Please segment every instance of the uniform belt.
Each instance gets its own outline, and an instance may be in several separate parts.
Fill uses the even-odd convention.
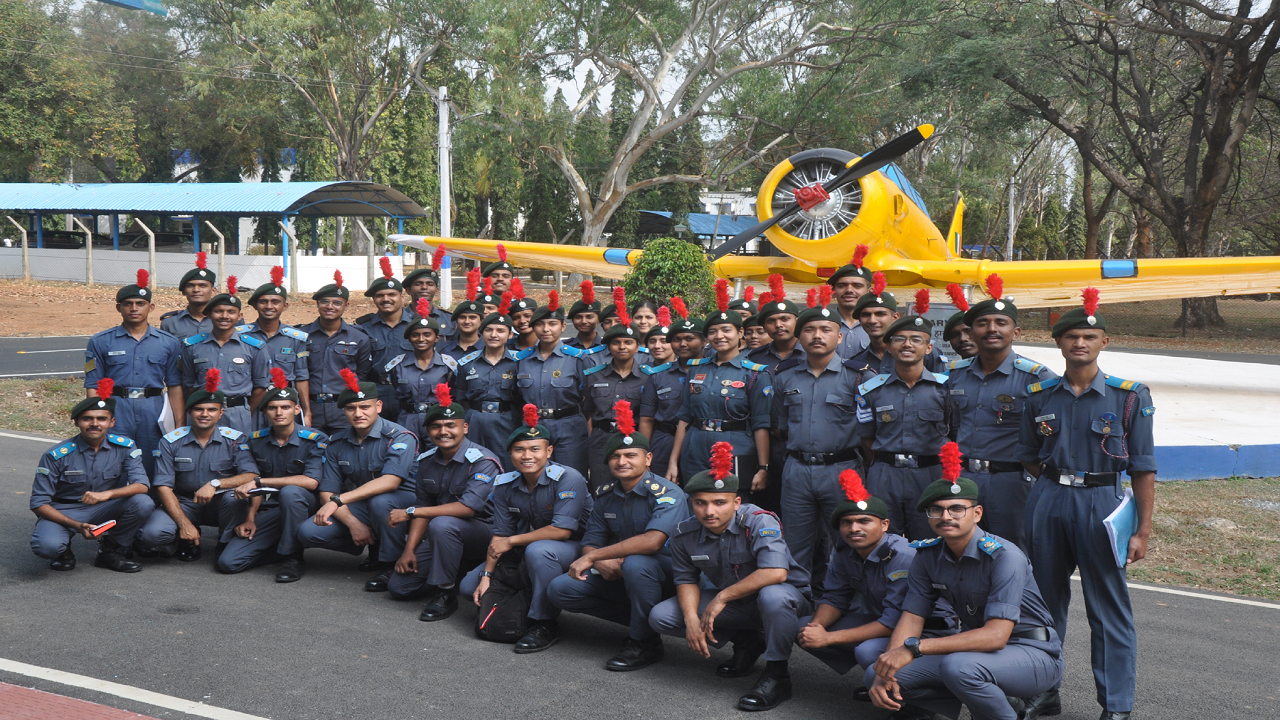
[[[1051,637],[1047,628],[1043,627],[1036,628],[1012,632],[1011,638],[1034,640],[1044,642],[1051,642]]]
[[[608,420],[601,420],[599,421],[593,421],[593,430],[602,430],[609,433],[617,432],[617,425],[616,421]]]
[[[726,420],[710,418],[692,418],[691,426],[701,430],[713,432],[745,431],[749,430],[749,426],[746,420]]]
[[[913,468],[928,467],[940,464],[940,457],[936,455],[922,455],[900,454],[883,451],[876,451],[875,456],[875,461],[893,465],[897,467]]]
[[[410,413],[424,413],[436,403],[415,403],[401,400],[400,407],[403,412]]]
[[[1114,486],[1119,478],[1119,473],[1115,472],[1099,473],[1080,473],[1058,468],[1054,466],[1046,465],[1043,476],[1065,486],[1088,488],[1095,487]]]
[[[580,407],[576,406],[567,406],[555,409],[538,409],[538,416],[543,419],[560,419],[577,415],[581,413]]]
[[[336,401],[338,394],[334,393],[322,393],[320,394],[315,394],[309,396],[312,403],[332,403]]]
[[[484,401],[479,404],[478,410],[483,413],[496,413],[509,412],[512,407],[511,402],[491,401]]]
[[[116,386],[112,391],[112,395],[117,397],[134,399],[155,397],[160,395],[164,392],[164,388],[152,388],[148,387],[138,388],[132,388]]]
[[[239,396],[237,397],[227,397],[226,400],[225,406],[229,408],[242,407],[247,407],[249,403],[249,396]]]
[[[654,421],[654,427],[655,431],[661,431],[674,436],[676,434],[678,427],[678,422],[660,422]]]
[[[1024,469],[1021,463],[996,461],[981,460],[974,458],[964,457],[962,462],[963,466],[971,472],[986,472],[991,473],[1018,472]]]
[[[853,460],[859,457],[859,451],[855,448],[849,448],[842,451],[827,453],[816,453],[788,450],[787,455],[805,465],[816,466],[832,465]]]

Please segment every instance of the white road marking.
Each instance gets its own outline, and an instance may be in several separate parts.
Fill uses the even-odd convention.
[[[40,442],[44,443],[57,442],[56,438],[46,438],[31,436],[14,434],[6,432],[0,431],[0,437],[6,437],[10,438]]]
[[[82,352],[84,348],[69,348],[71,349],[49,350],[23,351],[19,350],[14,354],[30,354],[53,353],[78,352]]]
[[[112,682],[0,658],[0,671],[7,672],[85,689],[188,714],[213,720],[266,720],[261,717],[199,703]]]
[[[1271,603],[1239,598],[1225,597],[1144,584],[1126,583],[1130,589],[1138,589],[1223,602],[1280,610],[1280,604]],[[1080,582],[1081,578],[1077,575],[1073,575],[1070,579]]]
[[[63,371],[61,372],[24,373],[0,375],[0,378],[15,378],[41,376],[70,375],[83,375],[83,371]]]

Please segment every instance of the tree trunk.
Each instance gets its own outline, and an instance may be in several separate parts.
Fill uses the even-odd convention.
[[[342,251],[345,234],[345,218],[341,217],[334,218],[335,224],[335,240],[334,255],[342,255]]]
[[[1140,207],[1134,206],[1135,231],[1134,246],[1134,258],[1147,258],[1151,257],[1153,242],[1153,226],[1151,216]]]

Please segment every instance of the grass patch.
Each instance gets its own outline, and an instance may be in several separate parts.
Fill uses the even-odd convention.
[[[16,379],[0,379],[0,397],[5,398],[0,404],[0,427],[12,430],[61,437],[70,437],[77,432],[70,419],[71,410],[85,395],[83,380],[76,378],[59,378],[38,380]]]

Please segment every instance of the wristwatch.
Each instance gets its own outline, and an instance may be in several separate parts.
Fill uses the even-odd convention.
[[[261,481],[261,476],[255,476],[253,481],[256,488],[262,489],[263,485]]]
[[[414,517],[415,512],[416,510],[416,506],[411,506],[406,508],[405,512],[410,518]]]
[[[337,507],[341,508],[345,504],[342,500],[339,493],[335,493],[330,496],[329,501],[335,503]]]
[[[493,573],[490,571],[482,571],[480,577],[483,578],[488,578],[492,577]]]
[[[216,478],[209,482],[210,486],[216,490],[221,488],[221,479]]]
[[[910,637],[903,641],[903,646],[909,650],[914,658],[917,659],[921,658],[923,654],[920,648],[920,638],[916,637]]]
[[[760,464],[762,465],[758,465],[757,472],[761,471],[765,471],[767,472],[769,468],[769,464]]]

